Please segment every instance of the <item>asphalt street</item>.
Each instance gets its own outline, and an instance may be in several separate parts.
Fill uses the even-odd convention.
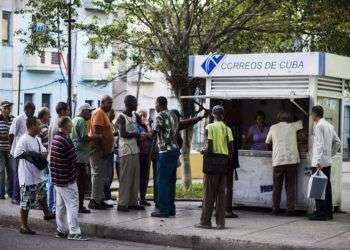
[[[68,250],[72,249],[77,250],[116,250],[114,249],[123,250],[141,250],[182,250],[179,248],[173,248],[171,247],[143,244],[132,242],[125,242],[95,238],[92,238],[88,241],[71,241],[63,239],[59,239],[55,238],[52,234],[47,234],[41,232],[34,236],[22,235],[15,229],[4,228],[0,227],[0,249],[3,250]]]

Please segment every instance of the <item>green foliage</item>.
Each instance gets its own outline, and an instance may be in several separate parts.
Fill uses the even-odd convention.
[[[201,183],[193,183],[190,189],[189,190],[185,190],[182,185],[178,184],[176,186],[176,199],[185,199],[202,200],[203,196],[203,184]],[[153,199],[153,187],[149,187],[147,191],[147,198],[149,199]]]

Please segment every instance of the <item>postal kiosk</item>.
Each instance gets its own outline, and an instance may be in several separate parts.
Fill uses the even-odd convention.
[[[313,124],[309,116],[312,107],[317,104],[322,105],[325,110],[325,118],[333,125],[341,140],[343,133],[343,104],[344,90],[349,83],[350,75],[350,58],[321,52],[314,52],[310,53],[277,53],[255,54],[218,54],[189,56],[189,77],[206,78],[206,94],[196,96],[183,96],[182,98],[204,99],[207,107],[219,104],[224,105],[227,115],[232,114],[239,123],[242,134],[242,144],[239,151],[240,167],[237,171],[238,179],[234,184],[234,205],[265,207],[272,207],[272,154],[270,150],[252,150],[246,137],[249,127],[255,124],[255,116],[258,110],[264,112],[266,117],[266,127],[276,123],[278,111],[287,110],[292,114],[294,120],[303,120],[304,129],[298,132],[298,145],[301,158],[297,176],[297,200],[296,209],[311,210],[314,205],[306,196],[308,181],[311,174],[310,164],[311,150],[313,139]],[[332,169],[333,202],[336,208],[340,208],[342,186],[341,182],[342,152],[338,152],[334,159]],[[283,193],[281,207],[285,206],[285,193]]]

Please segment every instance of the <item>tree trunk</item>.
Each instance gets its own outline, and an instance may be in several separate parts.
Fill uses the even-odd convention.
[[[190,155],[191,151],[192,137],[193,129],[192,127],[182,131],[183,144],[181,157],[182,171],[182,185],[184,189],[185,190],[189,190],[192,184],[191,168]]]

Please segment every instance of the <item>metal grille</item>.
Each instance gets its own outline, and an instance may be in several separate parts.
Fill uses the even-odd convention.
[[[269,95],[278,97],[281,96],[305,96],[309,95],[309,77],[307,76],[283,77],[285,76],[273,76],[269,77],[213,77],[211,81],[211,95],[216,96],[223,96],[221,95],[236,97],[256,97]]]
[[[342,94],[342,89],[343,91],[342,84],[342,79],[337,78],[325,77],[321,77],[319,78],[318,79],[318,91],[321,92],[329,92],[335,94]]]

